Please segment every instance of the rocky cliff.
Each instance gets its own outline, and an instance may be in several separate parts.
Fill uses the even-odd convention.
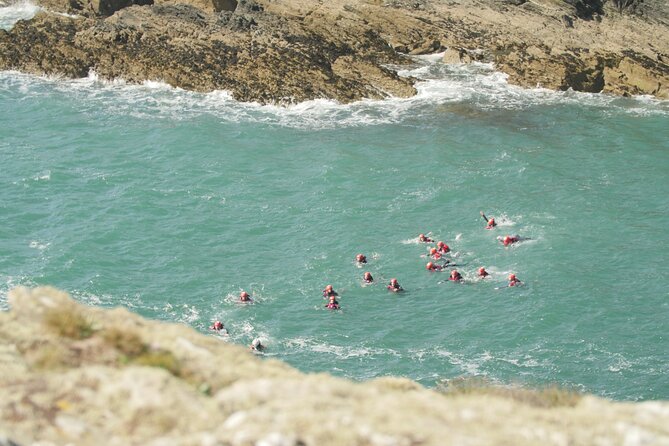
[[[60,74],[71,77],[86,76],[91,69],[103,78],[123,78],[130,82],[161,80],[175,86],[196,91],[229,90],[237,100],[279,104],[328,97],[347,103],[364,98],[405,97],[414,94],[413,80],[398,77],[391,67],[410,62],[407,55],[446,51],[445,61],[461,63],[476,60],[495,63],[497,68],[509,74],[509,81],[523,86],[623,94],[648,94],[669,99],[669,7],[664,0],[454,0],[450,1],[428,0],[41,0],[44,10],[31,20],[19,22],[9,31],[0,31],[0,69],[12,69],[41,74]]]
[[[184,326],[147,321],[122,309],[106,310],[79,305],[62,292],[50,288],[16,289],[9,294],[10,311],[0,313],[0,445],[223,445],[292,446],[365,445],[384,446],[489,444],[530,445],[664,445],[669,444],[669,402],[615,403],[588,396],[555,393],[539,394],[524,392],[485,392],[438,393],[405,379],[387,377],[360,384],[322,374],[305,375],[277,361],[260,359],[242,347],[229,345],[216,336],[204,336]]]

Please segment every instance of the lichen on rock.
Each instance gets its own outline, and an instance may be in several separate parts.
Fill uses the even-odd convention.
[[[0,441],[4,444],[74,444],[78,445],[119,444],[221,445],[284,444],[308,446],[509,444],[524,445],[558,445],[625,444],[631,431],[648,444],[663,444],[669,441],[669,404],[665,402],[615,403],[588,396],[570,397],[564,405],[561,392],[537,393],[527,389],[517,391],[459,384],[456,392],[437,393],[404,378],[384,377],[361,384],[323,374],[303,374],[277,361],[259,359],[247,349],[224,342],[216,337],[202,335],[185,326],[146,320],[121,308],[108,310],[80,305],[58,289],[44,288],[15,288],[9,295],[10,312],[0,312]],[[78,336],[84,320],[85,336]],[[54,358],[43,360],[48,351]],[[72,319],[65,311],[78,315]],[[75,328],[67,329],[68,320]]]
[[[405,97],[415,94],[412,79],[400,78],[388,66],[412,62],[408,56],[447,50],[445,62],[492,61],[509,76],[509,81],[523,86],[630,94],[651,94],[661,98],[668,98],[666,52],[669,47],[669,8],[651,0],[621,10],[609,4],[583,1],[503,2],[480,0],[441,2],[434,0],[406,1],[295,0],[280,2],[265,0],[39,0],[47,9],[30,20],[17,23],[10,31],[0,31],[0,69],[14,69],[33,73],[83,77],[93,70],[102,78],[122,78],[129,82],[156,80],[193,91],[229,90],[237,100],[283,104],[321,98],[350,102],[365,98]],[[54,10],[77,15],[76,17],[53,14]]]

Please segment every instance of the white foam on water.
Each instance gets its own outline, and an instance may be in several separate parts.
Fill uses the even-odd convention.
[[[200,319],[200,313],[198,309],[193,305],[183,304],[182,309],[178,317],[179,322],[187,323],[192,325],[192,324]]]
[[[540,366],[540,362],[528,355],[525,355],[521,357],[508,357],[502,356],[494,358],[495,360],[513,365],[519,368],[535,368]]]
[[[2,2],[0,2],[0,29],[10,30],[19,20],[28,20],[35,16],[41,9],[40,7],[28,1],[19,1],[10,4]]]
[[[306,351],[334,356],[340,359],[356,358],[386,355],[401,357],[401,354],[392,349],[384,348],[375,348],[362,345],[354,346],[348,346],[336,345],[319,341],[310,337],[299,337],[286,340],[284,344],[287,348],[298,351]]]
[[[224,296],[222,300],[227,303],[231,304],[235,304],[239,302],[239,292],[237,293],[229,292]]]
[[[522,221],[522,216],[510,216],[505,213],[502,213],[495,217],[495,221],[498,227],[510,227],[515,226],[518,222]]]
[[[128,295],[114,295],[106,293],[102,294],[99,294],[89,291],[76,290],[68,291],[71,296],[76,300],[92,306],[111,306],[115,307],[120,305],[129,309],[140,308],[147,308],[147,306],[141,299],[140,294]],[[172,313],[171,316],[176,316],[176,313]],[[172,317],[170,320],[174,320]]]
[[[481,355],[477,358],[469,357],[465,355],[456,354],[447,350],[437,349],[432,353],[438,357],[443,357],[447,359],[449,363],[457,367],[469,376],[484,376],[487,374],[480,369],[483,363],[490,360],[489,355]]]
[[[8,276],[0,275],[0,282],[5,282],[0,284],[0,311],[5,311],[9,310],[8,297],[9,291],[18,286],[34,287],[38,285],[31,279],[27,276]]]
[[[428,54],[415,56],[414,59],[432,63],[441,61],[443,58],[446,52],[444,50],[443,52],[437,53]]]
[[[46,171],[40,173],[33,177],[33,181],[49,181],[51,178],[51,172],[50,170],[46,170]]]
[[[450,65],[441,63],[439,56],[416,58],[416,66],[399,71],[401,75],[417,77],[420,81],[416,85],[418,95],[408,98],[390,98],[383,100],[365,100],[349,104],[340,104],[333,100],[320,99],[284,106],[236,102],[228,91],[217,91],[205,94],[186,91],[172,87],[159,80],[146,81],[141,84],[127,84],[123,79],[103,80],[93,71],[84,79],[66,80],[57,76],[39,77],[10,72],[0,72],[0,89],[17,89],[28,96],[50,94],[54,90],[67,94],[74,92],[79,101],[106,110],[110,113],[149,119],[189,120],[202,114],[211,115],[224,122],[253,122],[302,129],[327,129],[392,124],[416,118],[422,109],[428,109],[436,105],[463,104],[482,110],[523,109],[540,105],[576,104],[604,109],[608,113],[655,115],[669,115],[669,102],[647,97],[625,98],[601,94],[558,92],[542,89],[525,89],[507,84],[507,75],[494,71],[493,65],[479,63]],[[437,190],[409,191],[410,198],[429,199]]]
[[[42,243],[38,241],[34,240],[29,243],[29,247],[37,250],[42,251],[49,247],[50,243]]]

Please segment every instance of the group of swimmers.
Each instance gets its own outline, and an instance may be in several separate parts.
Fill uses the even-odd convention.
[[[441,241],[437,241],[436,246],[430,249],[430,257],[434,260],[441,260],[445,254],[450,253],[450,248]],[[434,262],[428,262],[425,268],[429,271],[441,271],[450,266],[458,266],[447,258],[444,263],[440,265]],[[523,240],[528,240],[528,238],[524,238],[517,235],[507,235],[503,237],[499,235],[497,238],[505,247]],[[485,229],[490,230],[495,229],[497,224],[494,218],[488,218],[482,210],[480,214],[486,223]],[[450,273],[448,280],[457,282],[461,282],[463,279],[462,275],[454,268]],[[508,287],[517,286],[523,284],[513,273],[508,276]],[[477,271],[477,276],[481,279],[491,276],[482,265]],[[431,243],[435,242],[424,234],[419,234],[418,241],[424,243]]]
[[[431,272],[440,272],[447,268],[459,266],[446,256],[452,253],[450,247],[442,241],[437,241],[435,246],[430,248],[428,257],[432,260],[427,262],[425,269]],[[331,284],[322,289],[323,297],[327,299],[326,308],[332,310],[337,310],[341,308],[337,299],[338,295]],[[517,235],[497,236],[497,238],[505,247],[523,240],[528,240]],[[386,288],[391,292],[398,293],[404,291],[396,278],[391,278]],[[488,218],[482,210],[480,214],[486,223],[485,229],[490,230],[497,228],[497,224],[494,218]],[[229,334],[221,321],[216,320],[209,329],[224,334]],[[251,342],[250,349],[260,353],[265,348],[260,339],[256,338]],[[448,281],[460,282],[464,280],[460,272],[455,269],[451,269]],[[238,301],[245,304],[254,302],[248,292],[241,290]],[[513,273],[508,276],[508,287],[523,285],[521,281]],[[481,280],[491,276],[482,265],[477,270],[477,275]],[[370,284],[375,282],[371,272],[367,271],[363,275],[363,283]],[[368,263],[365,254],[359,253],[356,257],[356,263],[360,266]],[[422,232],[418,237],[418,243],[436,243]]]
[[[459,266],[450,259],[445,257],[451,253],[450,247],[442,241],[437,241],[435,246],[430,248],[428,257],[432,260],[426,263],[426,270],[433,272],[439,272],[450,267]],[[322,290],[323,297],[327,299],[326,309],[337,310],[341,308],[337,299],[338,293],[334,290],[332,285],[328,285]],[[499,235],[497,238],[505,247],[523,240],[527,240],[527,238],[523,238],[518,235],[507,235],[503,237]],[[399,292],[404,291],[396,278],[392,278],[386,288],[392,292]],[[494,218],[488,218],[482,210],[480,214],[486,223],[485,229],[491,230],[496,228],[497,224]],[[456,269],[451,269],[448,280],[455,282],[461,282],[464,280],[462,274]],[[508,275],[508,286],[512,287],[523,284],[514,273]],[[489,277],[490,273],[482,266],[477,269],[477,278],[484,279]],[[367,264],[367,259],[365,255],[360,253],[356,255],[356,261],[359,266]],[[434,243],[434,240],[422,233],[418,237],[418,242],[423,243]],[[367,271],[363,275],[363,283],[370,284],[374,282],[371,272]],[[441,260],[441,264],[436,262]]]
[[[209,328],[209,329],[221,334],[227,335],[229,334],[223,323],[219,320],[216,320]],[[250,348],[252,351],[261,352],[263,351],[265,347],[262,343],[261,338],[256,338],[251,342]],[[253,303],[253,300],[248,292],[244,291],[241,291],[239,297],[239,302],[245,304]]]

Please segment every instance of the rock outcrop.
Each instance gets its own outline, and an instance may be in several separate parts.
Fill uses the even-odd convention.
[[[128,81],[161,80],[175,86],[196,91],[229,90],[237,100],[282,103],[329,97],[346,103],[364,98],[405,97],[415,94],[412,79],[399,78],[389,66],[410,63],[407,56],[448,50],[447,63],[494,62],[499,69],[509,74],[511,82],[524,86],[622,94],[649,94],[668,99],[669,69],[666,52],[669,47],[669,9],[660,0],[556,1],[455,0],[447,3],[435,0],[392,1],[372,0],[292,0],[284,2],[266,0],[40,0],[46,11],[27,21],[17,23],[9,32],[0,30],[0,69],[14,69],[41,74],[61,74],[72,77],[84,76],[92,69],[102,78],[123,78]],[[53,14],[61,11],[77,17]]]
[[[257,359],[249,350],[226,343],[216,336],[204,336],[184,326],[147,321],[122,309],[109,310],[80,306],[62,292],[50,288],[16,289],[9,294],[10,311],[0,313],[0,444],[81,445],[288,445],[292,446],[365,445],[392,446],[416,445],[507,444],[522,445],[669,444],[669,402],[615,403],[587,396],[547,402],[493,393],[445,394],[426,389],[407,379],[386,377],[360,384],[322,374],[305,375],[277,361]]]

